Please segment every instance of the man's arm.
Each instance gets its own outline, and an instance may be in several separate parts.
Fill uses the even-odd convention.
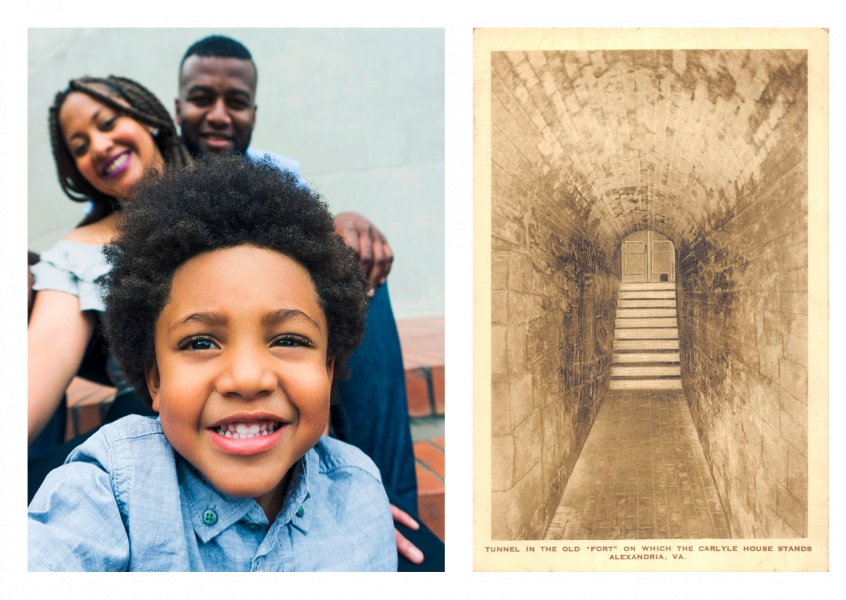
[[[336,233],[344,239],[345,243],[353,249],[364,270],[372,289],[384,284],[391,269],[394,258],[393,252],[385,237],[368,219],[361,215],[353,212],[345,212],[337,215],[334,220]]]

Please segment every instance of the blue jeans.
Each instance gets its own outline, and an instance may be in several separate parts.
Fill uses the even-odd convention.
[[[332,407],[332,428],[338,438],[359,448],[372,459],[380,470],[385,487],[391,489],[413,513],[417,513],[417,487],[413,449],[409,425],[404,369],[399,338],[386,284],[378,287],[368,306],[366,331],[362,342],[347,362],[352,374],[351,378],[337,385],[337,401]]]

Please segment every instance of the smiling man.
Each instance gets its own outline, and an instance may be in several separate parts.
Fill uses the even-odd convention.
[[[179,93],[175,105],[175,116],[186,145],[195,156],[207,154],[233,152],[246,155],[255,160],[269,159],[283,169],[298,173],[299,164],[296,160],[280,155],[251,148],[250,141],[256,121],[257,106],[255,100],[257,84],[257,68],[248,49],[239,42],[224,36],[213,35],[198,41],[188,48],[181,61],[179,75]],[[356,253],[363,268],[374,289],[384,285],[393,263],[393,252],[385,236],[365,216],[352,212],[344,212],[335,216],[336,231]]]
[[[230,52],[235,57],[188,55],[183,61],[180,74],[179,96],[176,100],[176,113],[185,143],[194,155],[224,152],[247,153],[256,117],[255,93],[257,80],[256,68],[249,54],[234,45]],[[227,47],[222,40],[219,45]]]

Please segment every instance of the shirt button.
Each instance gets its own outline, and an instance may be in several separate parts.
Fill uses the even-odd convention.
[[[212,526],[217,522],[218,516],[214,510],[209,509],[204,512],[203,517],[203,522],[207,525]]]
[[[299,506],[296,513],[298,517],[302,517],[304,514],[304,509],[302,505],[300,506]]]

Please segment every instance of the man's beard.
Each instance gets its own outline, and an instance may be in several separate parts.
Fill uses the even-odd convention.
[[[201,136],[198,134],[195,136],[187,136],[183,133],[181,137],[182,141],[192,156],[198,158],[208,154],[220,154],[217,152],[208,152],[203,149]],[[246,151],[249,146],[251,138],[251,132],[242,143],[243,149],[239,147],[225,152],[226,153],[232,153],[242,155],[246,154]]]

